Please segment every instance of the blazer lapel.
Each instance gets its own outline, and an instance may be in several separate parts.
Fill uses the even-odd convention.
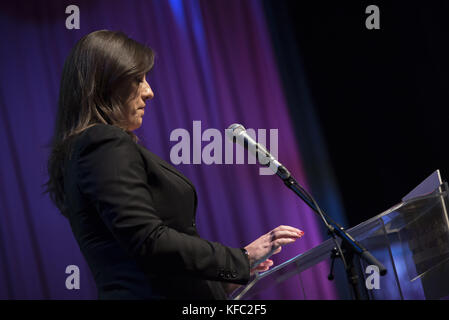
[[[188,184],[191,186],[194,191],[196,197],[196,190],[192,182],[179,171],[168,163],[141,145],[137,144],[140,148],[141,150],[147,154],[155,161],[160,165],[166,169],[173,173],[182,179]]]

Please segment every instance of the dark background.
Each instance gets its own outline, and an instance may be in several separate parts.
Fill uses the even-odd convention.
[[[448,41],[449,1],[412,2],[408,1],[307,1],[266,1],[266,6],[271,26],[285,41],[278,41],[276,48],[278,59],[286,85],[291,107],[295,99],[302,99],[293,92],[299,76],[291,66],[302,62],[304,75],[323,135],[350,226],[355,225],[389,208],[435,170],[440,169],[444,181],[449,174],[449,154],[446,143],[447,137],[449,78],[449,58]],[[366,15],[365,8],[371,4],[377,5],[380,10],[380,30],[368,30],[365,26]],[[303,59],[299,63],[291,52],[295,45]],[[286,24],[290,25],[291,34],[286,34]]]

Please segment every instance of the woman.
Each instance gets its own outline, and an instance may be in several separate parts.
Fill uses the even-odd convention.
[[[48,162],[49,178],[47,189],[53,201],[69,221],[75,237],[95,279],[100,299],[224,299],[238,286],[247,283],[252,273],[267,270],[274,263],[267,257],[280,251],[281,246],[292,242],[304,235],[301,230],[288,226],[280,226],[243,248],[232,248],[200,238],[195,228],[196,192],[191,182],[173,167],[137,143],[138,139],[132,131],[141,126],[146,102],[155,96],[145,76],[152,69],[154,57],[152,50],[118,32],[103,30],[86,35],[76,44],[65,63],[61,82],[58,112],[52,152]]]

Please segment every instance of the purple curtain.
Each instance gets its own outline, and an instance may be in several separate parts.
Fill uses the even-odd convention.
[[[282,89],[260,0],[196,1],[165,0],[137,1],[76,1],[80,11],[80,30],[67,30],[65,9],[72,1],[16,1],[12,4],[0,4],[0,34],[3,41],[0,51],[1,75],[0,98],[0,189],[0,299],[96,299],[96,288],[66,220],[43,194],[41,186],[46,180],[46,162],[49,151],[46,147],[52,135],[56,111],[60,76],[65,57],[78,39],[97,29],[121,30],[133,38],[152,47],[157,53],[156,65],[149,78],[155,95],[146,112],[143,125],[137,132],[144,146],[170,162],[170,150],[177,143],[170,140],[170,133],[177,128],[185,128],[193,136],[192,121],[201,121],[202,131],[215,127],[222,132],[232,123],[242,123],[246,128],[263,129],[278,129],[279,159],[307,189],[301,159]],[[199,200],[197,219],[199,232],[204,238],[240,248],[280,224],[295,226],[305,231],[305,236],[294,244],[286,247],[274,258],[276,265],[323,242],[318,219],[275,175],[259,175],[259,166],[246,164],[202,164],[178,164],[178,169],[191,179],[197,189]],[[337,299],[335,288],[327,281],[328,265],[322,263],[319,269],[301,280],[313,297],[320,299]],[[273,290],[259,297],[265,299],[300,299],[299,282],[296,278],[281,290]],[[80,268],[81,285],[79,290],[68,290],[65,286],[67,265],[76,265]],[[193,142],[190,150],[205,146],[209,142]]]

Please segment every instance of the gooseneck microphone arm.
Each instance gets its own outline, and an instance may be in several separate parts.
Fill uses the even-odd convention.
[[[304,190],[294,178],[290,174],[290,177],[283,180],[286,186],[298,195],[313,211],[319,215],[329,231],[331,233],[335,234],[340,237],[343,241],[347,241],[351,246],[355,250],[353,251],[362,257],[368,264],[375,265],[379,268],[379,273],[384,276],[387,272],[387,269],[365,248],[359,243],[341,227],[338,223],[333,220],[321,210],[318,206],[316,202],[310,194]]]
[[[263,165],[271,168],[279,178],[283,180],[284,184],[306,203],[320,218],[326,227],[330,236],[334,239],[345,267],[349,281],[353,289],[356,299],[360,299],[360,293],[358,288],[357,279],[352,260],[354,253],[370,265],[377,265],[380,275],[384,275],[388,272],[384,265],[375,258],[372,254],[345,231],[345,229],[324,213],[312,196],[297,182],[288,170],[281,164],[267,151],[265,147],[257,143],[248,136],[244,127],[239,124],[233,124],[228,129],[231,133],[230,137],[233,142],[238,142],[248,149],[260,160],[261,156],[269,160]],[[346,253],[344,254],[336,239],[336,235],[340,238]]]

